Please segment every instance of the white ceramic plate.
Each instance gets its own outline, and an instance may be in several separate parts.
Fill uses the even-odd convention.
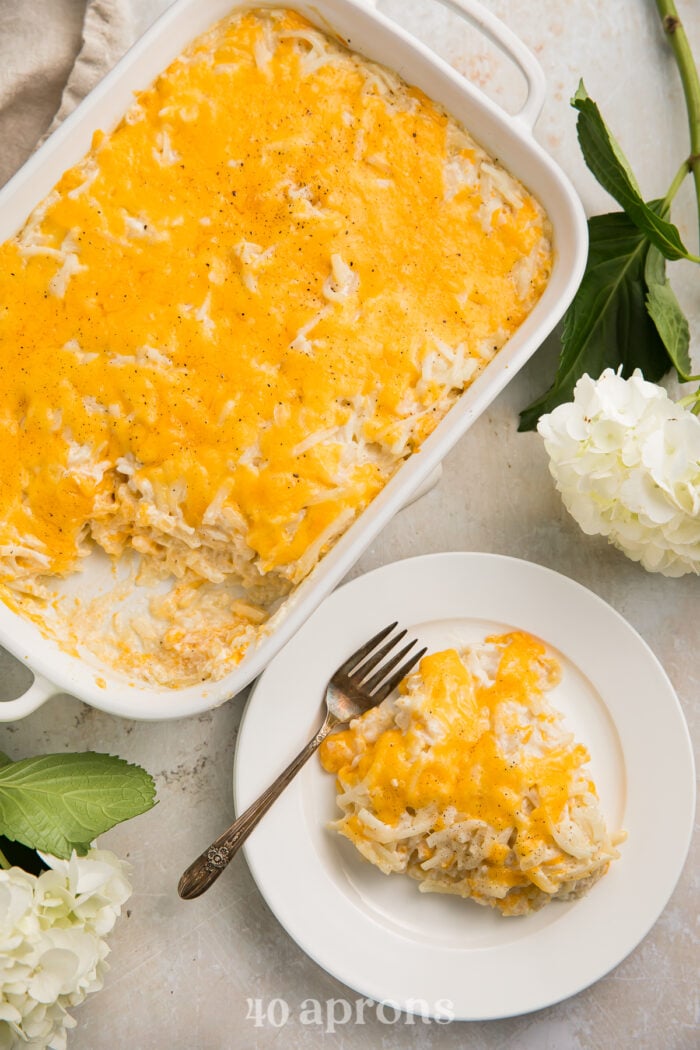
[[[609,826],[629,832],[619,859],[585,899],[569,903],[555,902],[530,917],[508,918],[459,898],[422,893],[409,877],[385,876],[360,858],[350,843],[325,827],[336,814],[334,781],[313,757],[249,839],[244,851],[253,875],[270,908],[292,937],[322,967],[361,994],[417,1014],[477,1020],[517,1015],[555,1003],[587,987],[621,961],[649,931],[670,897],[687,855],[694,814],[694,771],[688,731],[673,688],[655,656],[628,623],[599,597],[566,577],[532,563],[490,554],[453,553],[424,556],[391,564],[352,581],[327,598],[264,672],[246,707],[238,740],[233,784],[239,812],[250,803],[315,731],[320,719],[325,683],[338,664],[381,627],[395,619],[433,649],[479,638],[493,629],[523,628],[544,639],[564,665],[562,680],[552,695],[578,739],[589,747],[593,774]]]

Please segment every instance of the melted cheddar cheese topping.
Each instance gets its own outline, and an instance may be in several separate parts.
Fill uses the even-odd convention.
[[[543,694],[559,680],[560,667],[539,640],[521,631],[485,639],[494,665],[487,676],[475,672],[455,649],[424,656],[417,671],[402,684],[402,696],[354,720],[350,727],[325,739],[319,755],[324,768],[338,777],[340,801],[347,815],[335,826],[383,870],[405,870],[426,883],[421,888],[455,891],[514,914],[526,910],[544,894],[552,895],[608,865],[609,854],[604,854],[604,866],[589,826],[591,809],[597,805],[596,789],[585,768],[589,758],[586,748],[560,729],[561,715],[548,705]],[[472,836],[480,836],[475,856],[459,859],[459,853]],[[398,857],[377,856],[375,846],[395,843]],[[575,828],[578,810],[587,817]],[[576,869],[576,858],[585,860],[582,871]]]
[[[116,557],[128,547],[166,565],[166,573],[219,584],[226,576],[248,585],[268,574],[295,584],[381,488],[401,460],[422,443],[461,391],[530,313],[549,277],[551,258],[546,217],[538,204],[425,95],[331,41],[293,11],[248,11],[224,21],[197,40],[143,93],[113,132],[96,134],[88,157],[67,172],[18,235],[0,247],[0,414],[4,442],[0,481],[0,576],[17,592],[36,590],[36,579],[72,573],[92,540]],[[207,560],[209,550],[234,536],[240,557],[233,566]]]

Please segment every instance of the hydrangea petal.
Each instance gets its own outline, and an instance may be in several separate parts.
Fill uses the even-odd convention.
[[[67,861],[43,856],[50,869],[35,877],[16,868],[0,869],[0,1048],[28,1045],[54,1050],[66,1050],[66,1030],[76,1023],[66,1009],[82,1002],[87,995],[101,988],[109,949],[102,936],[112,928],[131,890],[127,877],[128,866],[109,851],[90,850],[85,858],[74,855]]]
[[[628,380],[608,368],[597,381],[583,375],[575,387],[573,401],[542,417],[538,426],[550,461],[549,468],[566,507],[586,534],[607,536],[609,542],[649,570],[676,577],[689,572],[700,574],[700,419],[680,405],[675,404],[662,387],[646,381],[638,370]]]

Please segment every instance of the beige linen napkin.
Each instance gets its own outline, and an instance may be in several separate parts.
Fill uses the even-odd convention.
[[[46,135],[62,120],[113,65],[133,40],[130,0],[0,0],[0,186],[8,179]]]

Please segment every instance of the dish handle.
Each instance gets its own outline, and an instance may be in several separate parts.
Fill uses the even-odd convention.
[[[512,118],[522,122],[531,132],[542,110],[546,93],[546,82],[543,70],[538,61],[532,53],[513,31],[477,0],[439,0],[437,1],[476,27],[520,69],[527,83],[527,98],[520,109]],[[368,6],[380,7],[380,0],[363,0]]]
[[[30,714],[50,699],[62,692],[55,685],[34,672],[34,680],[30,687],[19,697],[8,700],[0,700],[0,722],[9,722],[18,720]]]

